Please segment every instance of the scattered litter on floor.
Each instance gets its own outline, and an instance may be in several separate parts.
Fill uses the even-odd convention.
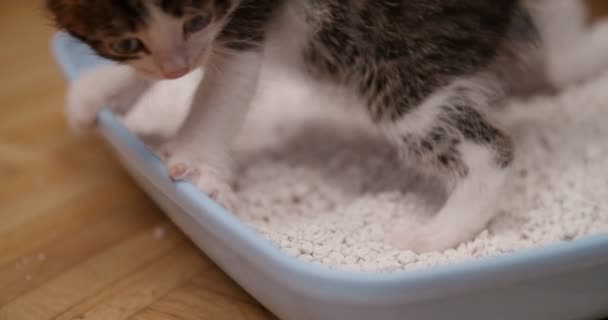
[[[155,239],[160,240],[164,238],[166,231],[164,227],[159,227],[161,226],[157,227],[156,227],[153,232],[153,235]]]

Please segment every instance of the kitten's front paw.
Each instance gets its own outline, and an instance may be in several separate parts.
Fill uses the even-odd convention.
[[[133,103],[145,88],[147,84],[135,76],[135,72],[131,67],[119,65],[109,65],[97,67],[87,71],[71,83],[68,90],[66,111],[69,125],[73,130],[78,131],[92,127],[95,123],[97,115],[101,108],[107,106],[122,113],[131,107]]]
[[[234,212],[238,210],[239,201],[227,179],[221,176],[216,169],[207,165],[199,165],[197,178],[191,181],[196,187],[212,199],[229,211]]]
[[[78,132],[88,129],[94,126],[97,114],[104,104],[104,98],[91,85],[87,79],[79,79],[70,86],[67,97],[66,114],[69,126],[73,131]]]
[[[119,74],[123,67],[109,66],[102,66],[87,71],[71,83],[68,90],[66,101],[66,112],[68,123],[71,129],[77,132],[94,127],[98,112],[106,105],[110,104],[112,97],[118,95],[123,90],[122,81]]]
[[[238,207],[238,200],[231,186],[228,178],[217,168],[213,166],[199,161],[195,158],[190,156],[186,153],[182,152],[171,146],[171,144],[167,144],[159,149],[159,154],[165,163],[171,180],[184,180],[190,182],[209,197],[228,210],[232,212],[236,211]]]

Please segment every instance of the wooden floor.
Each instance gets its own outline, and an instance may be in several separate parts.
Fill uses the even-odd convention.
[[[0,320],[93,319],[113,320],[268,319],[273,317],[219,270],[205,255],[201,253],[166,219],[162,213],[134,184],[101,141],[94,136],[74,137],[66,129],[63,119],[63,105],[64,83],[48,52],[48,40],[53,30],[43,18],[39,0],[2,1],[0,8]],[[608,7],[607,0],[597,0],[597,6]]]

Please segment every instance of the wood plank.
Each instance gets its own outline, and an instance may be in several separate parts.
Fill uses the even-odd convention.
[[[150,203],[142,202],[135,204],[128,204],[127,209],[123,207],[118,207],[110,212],[103,210],[96,211],[96,220],[92,221],[88,228],[81,228],[72,232],[62,232],[59,236],[30,251],[21,250],[21,252],[28,252],[0,268],[0,305],[7,304],[15,298],[29,290],[34,289],[94,255],[122,241],[139,232],[168,223],[165,218],[158,214],[148,214],[152,211],[156,210]],[[30,235],[31,239],[35,235]]]
[[[0,319],[20,320],[43,319],[50,319],[60,314],[81,301],[100,292],[108,286],[122,278],[141,269],[153,261],[166,255],[178,245],[183,245],[184,237],[179,231],[172,227],[166,230],[163,239],[156,239],[153,235],[153,230],[145,230],[134,237],[96,255],[73,268],[65,270],[63,274],[47,282],[38,288],[23,295],[0,308]]]
[[[184,283],[197,273],[209,266],[210,262],[207,258],[203,257],[194,246],[184,245],[178,247],[166,255],[157,259],[138,271],[116,282],[97,293],[80,302],[74,307],[58,316],[56,320],[78,319],[85,320],[103,320],[107,319],[118,320],[126,319],[146,307],[171,290]]]
[[[192,283],[188,283],[164,297],[160,300],[131,318],[131,320],[198,320],[202,319],[227,320],[261,320],[276,319],[273,315],[259,305],[247,303],[238,300],[236,301],[230,297],[207,289],[196,285]]]
[[[247,304],[254,304],[256,303],[253,297],[252,297],[240,287],[218,267],[215,265],[203,274],[198,275],[191,280],[192,285],[223,296],[228,297],[236,301],[240,301]]]
[[[593,20],[598,20],[607,16],[608,14],[608,1],[604,0],[586,0],[587,3],[590,9],[590,15]]]
[[[86,194],[54,209],[50,209],[38,218],[21,226],[0,234],[0,258],[0,266],[7,264],[21,256],[23,253],[35,250],[69,235],[74,235],[92,225],[98,224],[100,220],[114,221],[111,219],[116,216],[118,212],[124,213],[131,212],[131,214],[125,214],[125,218],[138,217],[143,220],[156,216],[160,213],[135,187],[121,183],[114,182],[102,186],[93,193]],[[147,211],[144,217],[140,217],[143,210]],[[100,201],[105,205],[99,206]]]

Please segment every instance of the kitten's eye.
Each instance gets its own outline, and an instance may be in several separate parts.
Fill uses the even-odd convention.
[[[115,42],[111,44],[112,49],[118,53],[120,54],[124,54],[126,55],[135,53],[141,50],[143,46],[143,45],[139,39],[135,38],[127,38]]]
[[[183,27],[183,31],[185,35],[188,35],[199,31],[205,28],[209,23],[209,18],[206,16],[202,15],[198,15],[185,22]]]

